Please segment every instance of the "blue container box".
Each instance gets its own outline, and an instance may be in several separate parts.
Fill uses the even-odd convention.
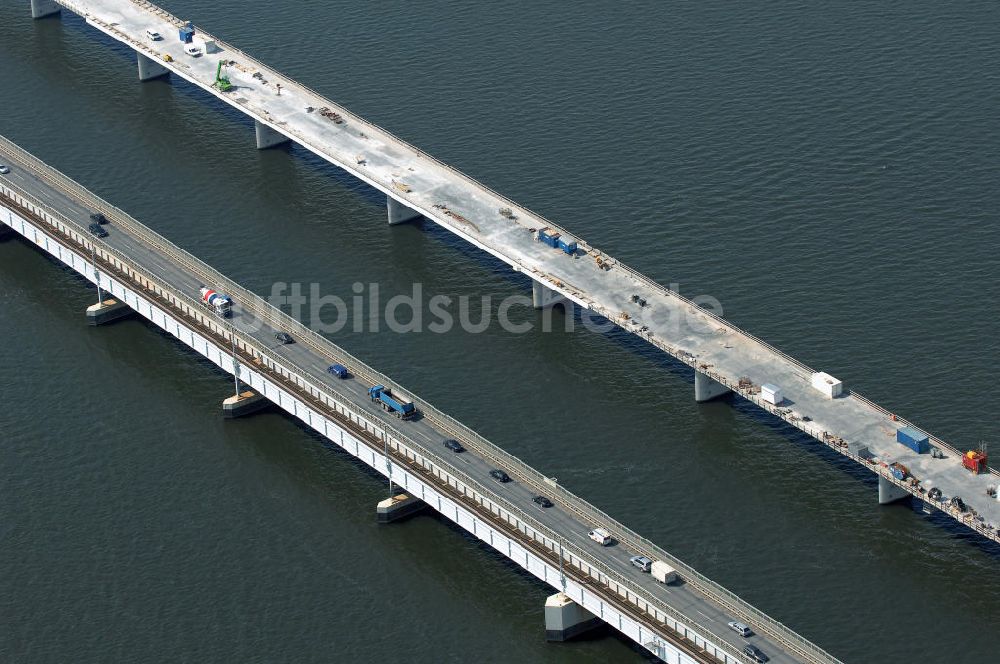
[[[912,427],[906,426],[897,430],[896,435],[897,441],[905,445],[914,451],[921,454],[929,452],[929,438],[927,434]]]
[[[558,232],[554,232],[549,228],[543,228],[538,231],[538,240],[553,248],[558,248],[560,235]]]
[[[189,22],[184,26],[179,29],[179,38],[181,42],[186,43],[190,43],[192,42],[195,31],[191,23]]]
[[[571,237],[563,236],[558,239],[558,247],[566,253],[571,255],[575,253],[577,249],[577,241]]]

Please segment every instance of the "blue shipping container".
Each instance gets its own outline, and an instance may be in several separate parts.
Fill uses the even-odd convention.
[[[577,241],[571,237],[563,236],[559,238],[558,245],[564,252],[571,255],[575,253],[577,249]]]
[[[538,231],[538,240],[554,248],[558,248],[560,235],[558,232],[554,232],[549,228],[543,228]]]
[[[897,430],[896,435],[897,441],[905,445],[912,450],[920,454],[929,452],[929,439],[928,435],[912,427],[906,426]]]

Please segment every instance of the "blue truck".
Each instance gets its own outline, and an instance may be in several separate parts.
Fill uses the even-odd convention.
[[[382,385],[375,385],[368,390],[368,394],[372,401],[378,403],[387,411],[402,419],[406,419],[416,414],[416,409],[412,402],[402,394],[398,392],[394,395],[390,389]]]

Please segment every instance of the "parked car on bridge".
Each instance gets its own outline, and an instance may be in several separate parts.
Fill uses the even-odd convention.
[[[766,655],[755,646],[748,644],[744,647],[743,652],[754,661],[762,664],[770,660],[767,655]]]
[[[90,221],[103,225],[109,223],[108,219],[100,212],[90,214]]]
[[[445,447],[452,451],[456,453],[460,453],[465,451],[465,448],[457,441],[452,439],[448,439],[444,441]]]
[[[499,469],[495,469],[490,471],[490,476],[495,480],[500,483],[508,483],[511,479],[508,474],[504,471]]]
[[[184,52],[188,55],[192,57],[199,57],[203,54],[201,50],[198,46],[193,45],[189,45],[184,48]]]
[[[295,342],[291,335],[285,332],[279,332],[274,335],[276,340],[283,344],[290,344]]]
[[[553,506],[553,502],[548,498],[542,495],[538,495],[533,498],[533,502],[543,508],[548,508]]]
[[[644,572],[650,572],[652,561],[648,558],[644,556],[633,556],[629,558],[631,564],[639,569]]]
[[[749,626],[743,623],[735,621],[731,621],[727,623],[730,628],[744,637],[749,637],[753,635],[753,632]]]
[[[147,29],[145,32],[147,38],[152,41],[158,41],[162,40],[162,36],[156,31]]]
[[[0,164],[0,174],[7,174],[10,172],[10,168],[6,165]]]
[[[100,238],[107,237],[109,234],[102,226],[96,223],[91,223],[88,227],[89,232],[95,236]]]

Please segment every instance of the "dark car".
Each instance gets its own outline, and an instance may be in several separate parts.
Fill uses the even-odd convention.
[[[88,227],[89,232],[95,236],[102,238],[108,236],[109,234],[103,227],[96,223],[91,223]]]
[[[331,374],[336,376],[341,379],[346,379],[349,375],[347,368],[340,364],[333,364],[328,367],[327,371]]]
[[[748,644],[744,647],[743,652],[745,654],[756,662],[761,663],[769,661],[768,657],[756,647]]]
[[[449,439],[444,441],[445,447],[456,453],[460,453],[465,451],[465,449],[457,440]]]
[[[90,220],[95,223],[103,225],[109,223],[107,218],[101,213],[97,212],[90,215]]]
[[[538,495],[533,498],[533,502],[543,508],[548,508],[553,506],[553,502],[545,496]]]
[[[504,471],[499,469],[495,469],[490,471],[490,476],[498,482],[502,483],[506,483],[510,481],[510,476]]]
[[[289,344],[294,343],[293,337],[287,333],[283,332],[279,332],[274,335],[276,340],[283,344]]]

